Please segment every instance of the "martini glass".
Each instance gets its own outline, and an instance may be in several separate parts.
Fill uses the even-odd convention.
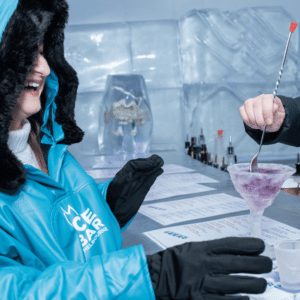
[[[265,208],[269,207],[273,202],[283,184],[289,177],[295,173],[295,169],[285,165],[277,164],[269,164],[263,163],[259,164],[258,172],[250,172],[248,163],[233,164],[227,168],[236,191],[243,197],[250,209],[249,222],[251,233],[251,237],[262,238],[261,225],[261,219]],[[272,247],[265,241],[266,248],[263,254],[270,257],[271,259],[275,259],[274,247]]]

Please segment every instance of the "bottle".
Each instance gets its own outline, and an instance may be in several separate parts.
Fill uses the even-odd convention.
[[[189,148],[188,155],[192,157],[193,158],[195,157],[195,153],[196,153],[195,149],[196,141],[196,137],[192,137],[191,140],[191,144]]]
[[[187,149],[187,153],[188,155],[189,146],[190,148],[190,143],[188,137],[188,133],[187,135],[187,139],[185,143],[185,149]]]
[[[227,160],[226,153],[224,148],[223,139],[223,130],[218,130],[218,135],[215,141],[215,146],[216,156],[216,164],[220,166],[222,166],[223,162],[223,157],[225,157],[225,164],[227,164]]]
[[[299,176],[300,174],[300,155],[298,152],[297,157],[297,163],[295,164],[296,166],[296,173],[293,174],[293,176],[296,175],[294,176]]]
[[[208,153],[208,160],[207,164],[210,166],[212,166],[213,163],[211,159],[211,153]]]
[[[217,167],[218,169],[219,165],[217,162],[217,155],[216,153],[213,165],[216,169]]]
[[[203,134],[203,128],[201,128],[201,133],[198,140],[198,146],[201,147],[203,143],[204,145],[205,143],[205,138]]]
[[[201,147],[199,145],[195,145],[194,147],[195,153],[195,157],[194,158],[200,161],[201,159]]]
[[[206,146],[206,144],[202,144],[201,149],[200,161],[203,163],[207,163],[208,161],[208,154]]]
[[[227,170],[227,164],[225,164],[225,157],[224,155],[222,162],[222,167],[221,165],[220,170],[225,171]]]
[[[296,171],[292,176],[294,180],[298,185],[297,188],[299,188],[300,182],[300,159],[299,155],[300,156],[298,152],[297,157],[297,163],[295,163],[296,167]]]
[[[199,156],[201,151],[201,149],[197,144],[197,138],[195,137],[192,138],[193,149],[193,153],[192,157],[195,159],[199,160]]]
[[[227,149],[227,165],[229,166],[236,163],[236,160],[234,152],[234,148],[231,141],[231,137],[230,135],[230,140],[229,145]]]

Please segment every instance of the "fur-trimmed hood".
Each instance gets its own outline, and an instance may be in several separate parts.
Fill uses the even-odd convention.
[[[41,133],[38,138],[46,161],[49,148],[54,144],[62,144],[69,145],[83,141],[84,132],[76,124],[74,117],[75,102],[79,83],[76,71],[68,63],[64,57],[64,29],[68,21],[68,12],[69,6],[65,0],[0,0],[0,192],[13,193],[26,181],[26,171],[23,165],[8,147],[8,131],[12,118],[12,112],[25,85],[26,78],[33,68],[33,63],[39,51],[39,45],[44,42],[44,56],[47,61],[51,71],[45,82],[44,90],[41,95],[41,110],[27,119],[35,129],[34,120],[41,126]]]

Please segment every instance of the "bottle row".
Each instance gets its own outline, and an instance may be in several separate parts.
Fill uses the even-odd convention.
[[[234,152],[234,148],[232,144],[231,137],[230,138],[229,145],[227,149],[227,153],[226,153],[223,141],[223,130],[218,130],[218,133],[214,140],[215,148],[213,157],[211,157],[211,153],[207,151],[207,147],[205,143],[205,138],[203,134],[203,130],[201,127],[201,133],[198,139],[198,143],[196,137],[192,137],[190,142],[187,134],[187,140],[185,143],[185,149],[187,149],[187,154],[193,158],[201,162],[215,167],[227,172],[227,166],[237,163],[237,158]]]

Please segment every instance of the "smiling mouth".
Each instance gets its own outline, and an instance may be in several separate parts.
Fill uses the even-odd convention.
[[[28,86],[27,86],[23,89],[26,91],[37,91],[38,89],[38,87]]]
[[[26,86],[24,89],[24,90],[26,93],[30,93],[31,95],[38,96],[39,94],[39,90],[42,90],[43,89],[43,85],[38,86],[40,87]]]

